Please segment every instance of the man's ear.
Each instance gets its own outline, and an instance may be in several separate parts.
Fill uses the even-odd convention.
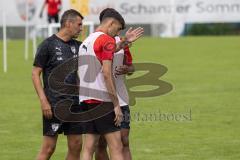
[[[109,22],[109,26],[111,26],[115,23],[114,19],[110,19]]]
[[[65,27],[68,28],[69,28],[71,23],[68,19],[65,24]]]

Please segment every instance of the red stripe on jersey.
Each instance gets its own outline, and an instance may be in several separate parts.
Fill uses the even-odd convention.
[[[82,102],[89,104],[96,104],[101,103],[103,102],[98,100],[92,99],[87,99],[89,100],[85,100]]]
[[[124,48],[124,64],[128,65],[132,65],[132,56],[128,46]]]

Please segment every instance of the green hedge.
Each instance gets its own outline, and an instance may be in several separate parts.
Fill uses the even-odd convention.
[[[224,23],[215,23],[213,24],[186,24],[185,28],[184,35],[240,35],[240,24]]]

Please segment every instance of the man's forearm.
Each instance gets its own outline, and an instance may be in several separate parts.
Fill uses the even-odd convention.
[[[38,96],[40,101],[44,101],[48,99],[47,98],[45,94],[43,89],[42,84],[40,77],[40,74],[38,73],[33,72],[32,75],[32,79],[34,87]]]
[[[110,99],[111,99],[114,105],[115,106],[119,106],[119,103],[116,91],[115,84],[113,79],[112,70],[112,62],[109,60],[104,60],[103,63],[103,74],[105,82],[106,87],[108,91]]]
[[[121,51],[120,50],[125,48],[129,43],[129,41],[128,43],[125,39],[123,40],[122,40],[117,43],[116,44],[115,52]]]
[[[106,85],[106,87],[108,91],[110,98],[112,101],[114,105],[115,106],[119,105],[118,97],[117,96],[115,86],[113,79],[114,78],[110,75],[106,76],[108,75],[104,76],[105,81]]]

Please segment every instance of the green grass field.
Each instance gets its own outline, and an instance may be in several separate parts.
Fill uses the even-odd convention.
[[[185,38],[171,39],[147,38],[143,38],[136,43],[132,48],[133,55],[135,62],[150,62],[162,64],[169,69],[160,79],[168,82],[173,85],[173,90],[166,94],[157,97],[147,98],[137,98],[137,104],[131,108],[133,114],[137,115],[139,113],[140,117],[134,119],[131,124],[131,147],[134,160],[236,160],[240,159],[240,129],[239,125],[240,119],[240,85],[239,81],[240,77],[239,71],[240,67],[240,37],[189,37]],[[30,160],[34,159],[40,147],[42,135],[41,113],[38,99],[33,88],[31,80],[32,55],[28,61],[24,61],[24,41],[8,41],[8,55],[9,64],[8,73],[4,74],[2,68],[0,71],[0,93],[1,97],[0,104],[0,160]],[[56,151],[52,159],[55,160],[63,160],[66,152],[66,137],[60,136]],[[165,115],[185,115],[190,117],[181,120],[166,119],[150,120],[146,121],[146,115],[155,114],[159,112]],[[0,57],[0,65],[2,66],[2,54]],[[2,41],[0,47],[2,52]]]

